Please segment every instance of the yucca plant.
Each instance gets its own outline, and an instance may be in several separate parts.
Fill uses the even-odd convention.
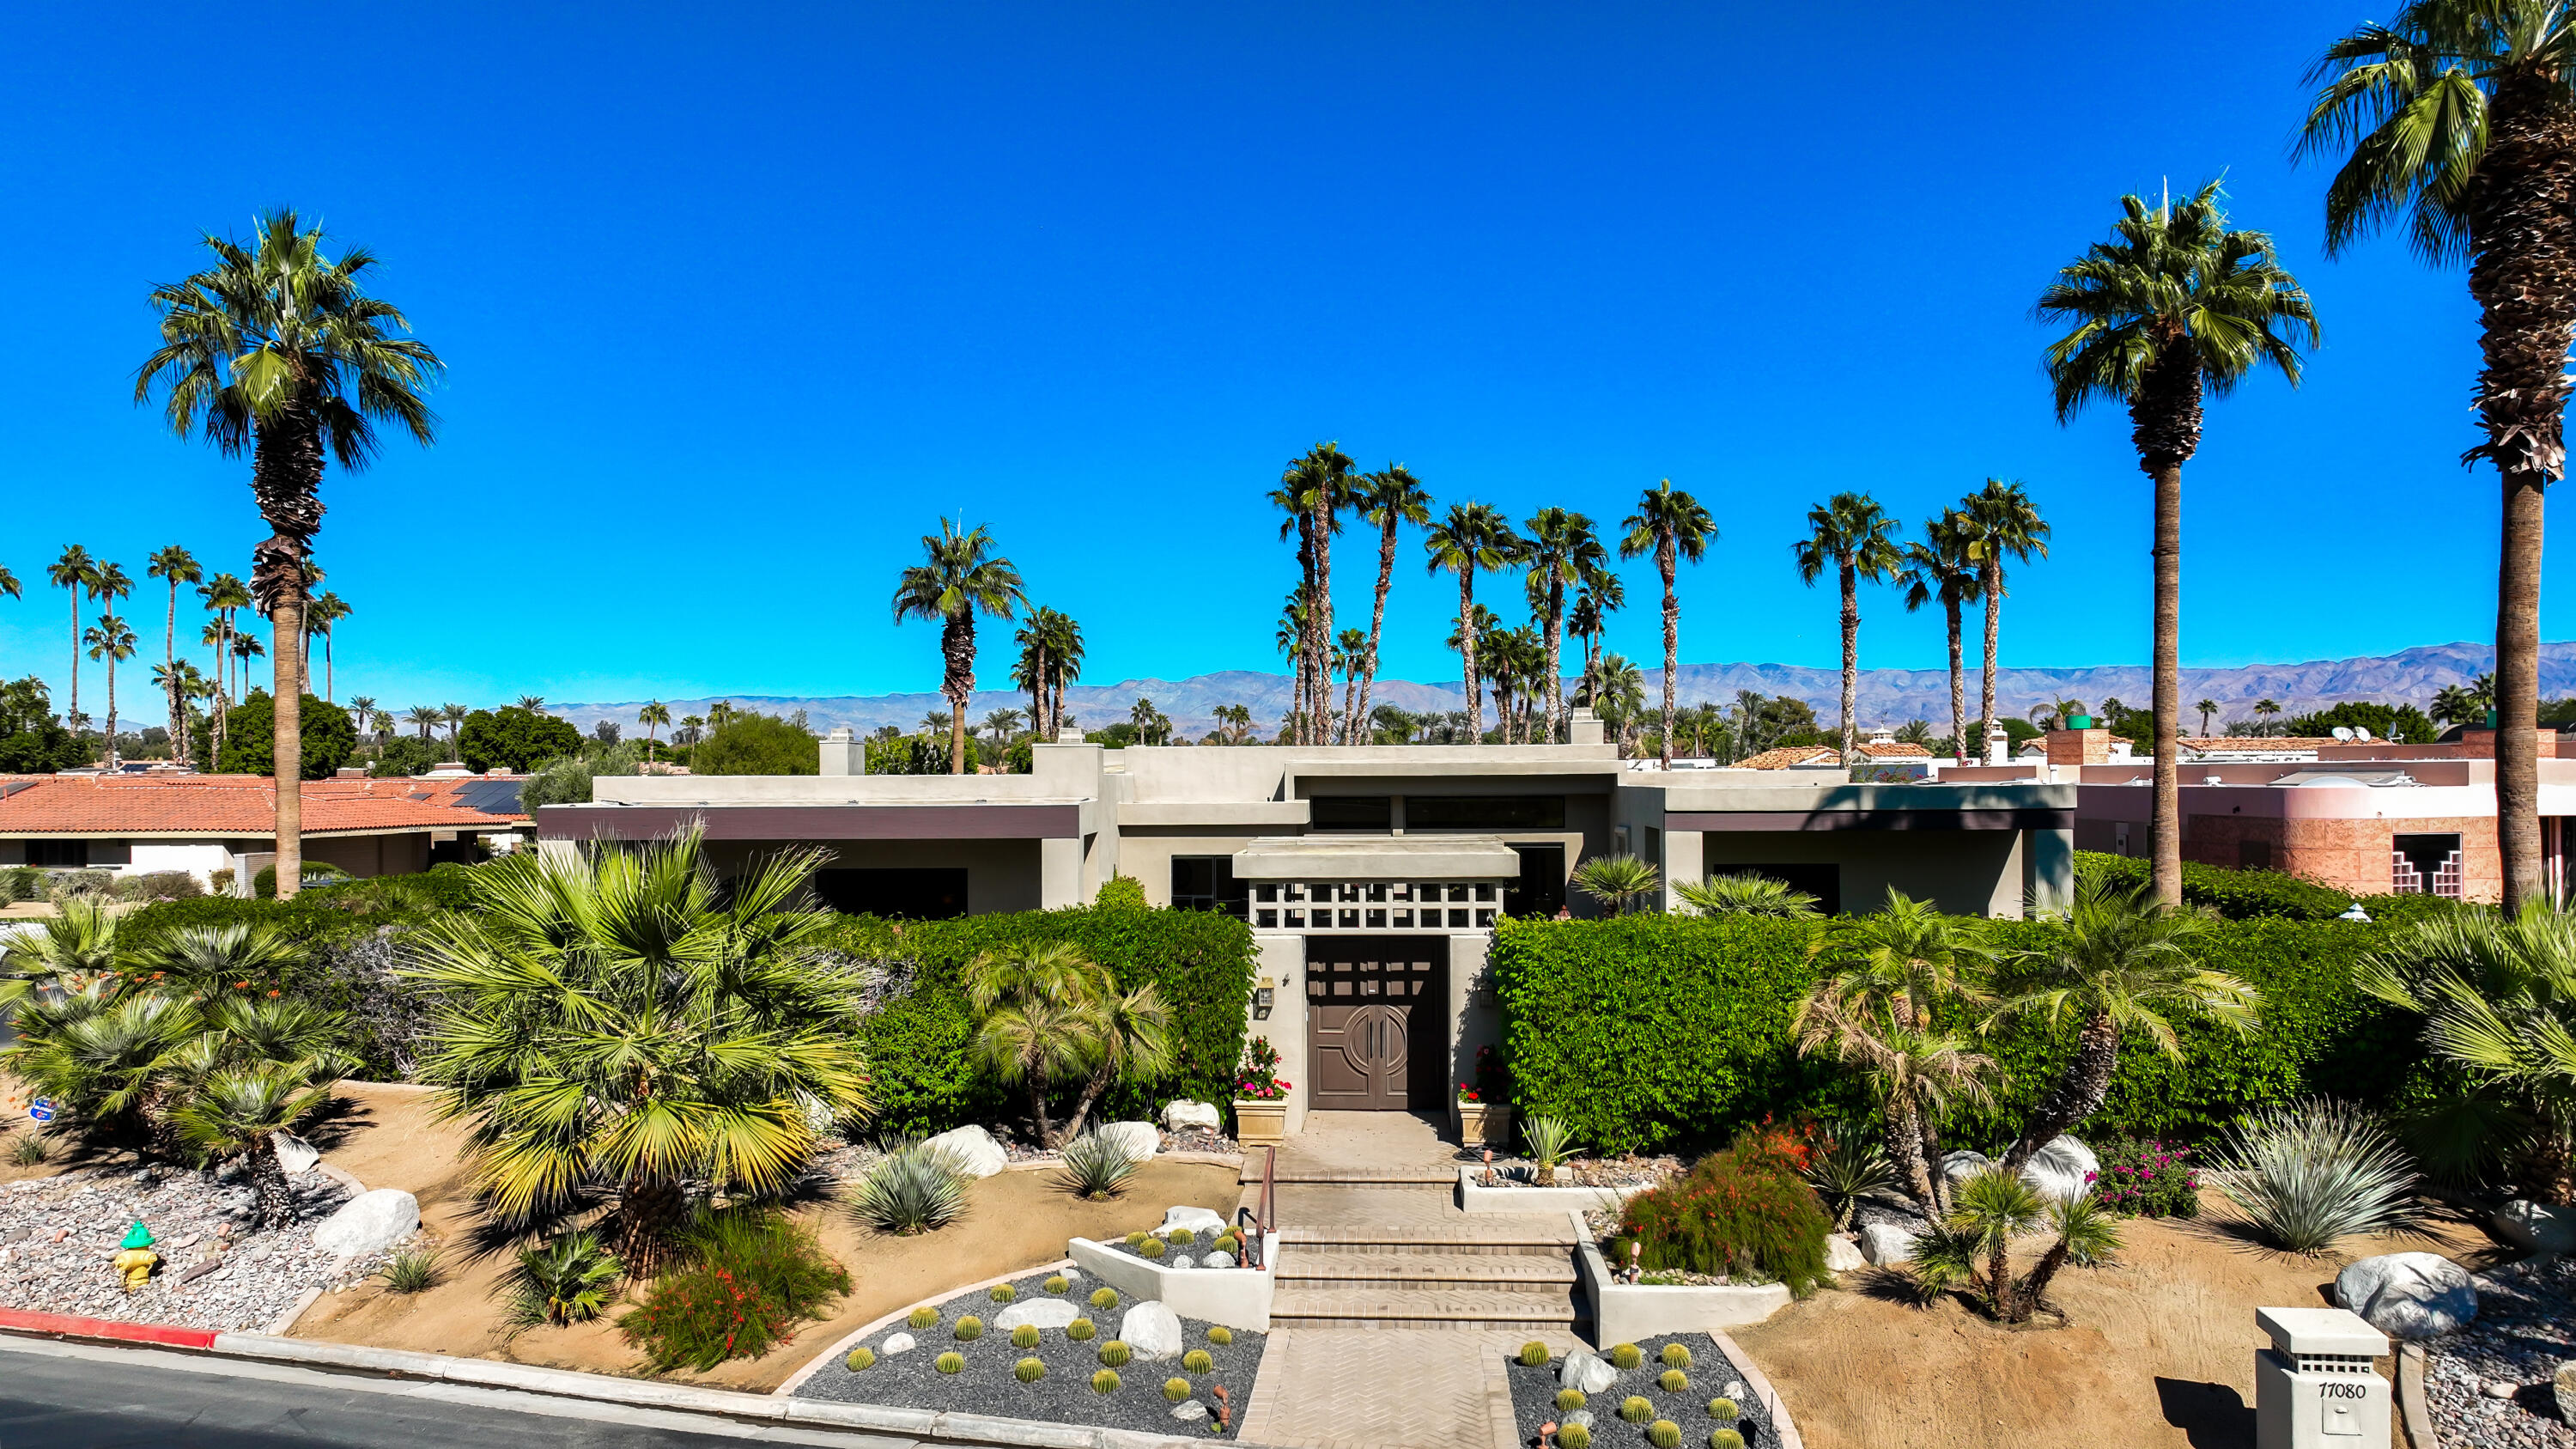
[[[850,1201],[850,1211],[858,1221],[880,1232],[893,1235],[912,1235],[944,1228],[964,1213],[966,1183],[945,1155],[920,1143],[897,1144],[866,1172]]]
[[[1836,1231],[1848,1230],[1860,1201],[1894,1187],[1897,1178],[1882,1148],[1855,1132],[1836,1136],[1815,1154],[1804,1176],[1833,1216]]]
[[[437,1284],[442,1274],[436,1253],[420,1249],[406,1249],[393,1255],[375,1274],[385,1283],[387,1291],[399,1294],[413,1294],[426,1291]]]
[[[1118,1197],[1139,1166],[1122,1145],[1094,1130],[1073,1139],[1065,1145],[1055,1181],[1063,1190],[1088,1200],[1103,1201]]]
[[[511,1321],[521,1327],[544,1323],[559,1326],[596,1319],[613,1299],[615,1283],[624,1271],[623,1263],[589,1231],[575,1231],[535,1247],[521,1249],[509,1280]]]
[[[1531,1152],[1537,1186],[1553,1186],[1558,1165],[1562,1162],[1573,1139],[1572,1127],[1562,1119],[1547,1114],[1528,1118],[1523,1124],[1523,1133]]]
[[[1592,858],[1578,868],[1571,879],[1576,887],[1611,909],[1614,915],[1624,915],[1660,889],[1660,873],[1654,865],[1633,855],[1623,853]]]
[[[2329,1251],[2341,1238],[2390,1231],[2412,1222],[2417,1181],[2403,1153],[2371,1117],[2349,1104],[2321,1100],[2257,1109],[2227,1134],[2214,1155],[2212,1177],[2250,1225],[2274,1245],[2291,1252],[2315,1255]]]
[[[1675,892],[1684,902],[1705,916],[1747,916],[1792,919],[1812,918],[1821,915],[1819,898],[1773,878],[1750,873],[1719,873],[1694,882],[1676,882]]]

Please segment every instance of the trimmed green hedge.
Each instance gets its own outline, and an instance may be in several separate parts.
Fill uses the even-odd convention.
[[[1715,1146],[1747,1120],[1804,1113],[1848,1123],[1873,1113],[1865,1087],[1826,1058],[1798,1059],[1789,1026],[1821,967],[1812,949],[1826,933],[1818,924],[1646,915],[1606,921],[1508,922],[1497,929],[1491,960],[1504,1011],[1504,1034],[1519,1111],[1564,1117],[1587,1146],[1604,1151]],[[2416,1019],[2356,991],[2350,967],[2400,928],[2391,924],[2261,918],[2221,923],[2212,933],[2204,962],[2250,981],[2263,993],[2263,1026],[2249,1038],[2193,1016],[2175,1021],[2185,1056],[2171,1060],[2132,1032],[2102,1110],[2078,1129],[2090,1139],[2125,1133],[2194,1140],[2221,1129],[2252,1106],[2317,1093],[2384,1105],[2424,1095]],[[1992,1104],[1959,1110],[1945,1128],[1955,1145],[1993,1148],[2008,1140],[2073,1047],[2074,1024],[2024,1018],[1996,1028],[1983,1042],[2005,1069]],[[2039,947],[2053,928],[2038,922],[1994,922],[1987,927],[2005,947]]]
[[[908,1133],[936,1132],[1012,1109],[1018,1094],[1007,1096],[977,1067],[968,1050],[976,1020],[957,983],[959,968],[982,952],[1026,941],[1069,940],[1111,971],[1123,989],[1153,982],[1174,1011],[1179,1037],[1175,1070],[1162,1081],[1112,1085],[1093,1115],[1101,1121],[1155,1117],[1164,1101],[1180,1096],[1224,1104],[1240,1057],[1255,961],[1251,933],[1243,921],[1213,913],[1110,906],[906,922],[854,916],[842,922],[837,943],[850,954],[915,968],[912,988],[871,1016],[862,1031],[876,1079],[880,1129]]]
[[[2184,900],[2235,921],[2265,917],[2320,922],[2340,917],[2357,899],[2352,893],[2284,872],[2225,868],[2187,861],[2183,865]],[[2434,896],[2381,894],[2357,898],[2376,922],[2408,922],[2463,908],[2458,903]],[[2075,870],[2086,877],[2101,877],[2122,885],[2143,889],[2150,881],[2152,863],[2142,858],[2081,851],[2075,853]]]

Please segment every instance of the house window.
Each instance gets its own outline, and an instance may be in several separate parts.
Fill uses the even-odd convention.
[[[1239,919],[1248,918],[1249,884],[1236,879],[1232,873],[1230,856],[1175,856],[1171,862],[1171,908],[1229,914]]]
[[[1407,830],[1563,830],[1566,799],[1561,795],[1503,796],[1442,796],[1408,795],[1406,802]]]
[[[830,908],[840,913],[915,919],[952,919],[968,915],[968,870],[958,868],[882,869],[832,869],[817,871],[814,888]]]
[[[78,869],[87,868],[90,862],[90,841],[83,839],[55,840],[31,840],[26,841],[26,863],[31,866]]]
[[[1392,796],[1365,796],[1355,797],[1317,796],[1309,800],[1313,827],[1318,830],[1372,832],[1384,833],[1392,831]]]
[[[2270,870],[2273,864],[2272,846],[2270,842],[2257,840],[2239,840],[2237,854],[2237,868],[2249,870]]]
[[[1520,844],[1512,847],[1520,857],[1521,869],[1517,884],[1506,888],[1504,904],[1508,913],[1516,917],[1543,919],[1552,917],[1566,904],[1564,846],[1560,844]]]
[[[2456,899],[2460,897],[2462,866],[2460,835],[2448,834],[2398,834],[2392,839],[2391,892],[2398,894],[2432,894]]]

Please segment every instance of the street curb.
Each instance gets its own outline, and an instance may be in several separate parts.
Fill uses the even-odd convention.
[[[210,1348],[218,1336],[215,1331],[173,1325],[143,1324],[23,1310],[0,1308],[0,1330],[53,1337],[64,1337],[198,1349]]]
[[[2408,1342],[2399,1345],[2397,1357],[2397,1386],[2395,1396],[2405,1440],[2415,1449],[2439,1449],[2440,1440],[2431,1423],[2425,1387],[2426,1352],[2420,1343]]]
[[[913,1309],[920,1306],[945,1303],[965,1294],[986,1290],[1029,1274],[1075,1267],[1070,1257],[1019,1270],[955,1289],[940,1297],[921,1300],[882,1316],[843,1336],[789,1376],[771,1395],[780,1398],[792,1397],[797,1389],[828,1364],[843,1357],[868,1336],[906,1319]]]

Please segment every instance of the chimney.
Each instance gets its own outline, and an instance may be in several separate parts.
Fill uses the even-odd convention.
[[[849,726],[839,726],[829,731],[819,745],[821,775],[843,777],[867,774],[863,740],[858,740]]]
[[[1998,721],[1989,728],[1986,738],[1986,762],[1990,765],[2007,765],[2011,763],[2011,742],[2009,734]]]
[[[2094,726],[2088,728],[2051,730],[2046,735],[2047,761],[2052,766],[2107,764],[2110,757],[2109,749],[2110,733],[2106,727]]]
[[[1605,726],[1592,708],[1577,706],[1570,710],[1568,719],[1569,743],[1577,745],[1598,745],[1605,742]]]

